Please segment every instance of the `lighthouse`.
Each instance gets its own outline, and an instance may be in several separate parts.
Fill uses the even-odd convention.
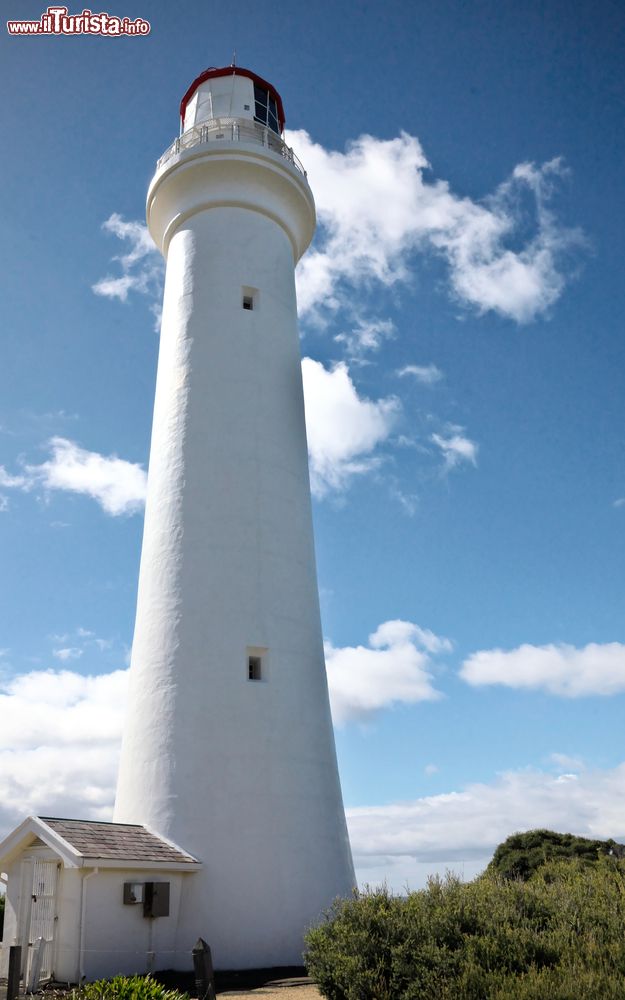
[[[233,66],[206,70],[190,85],[181,102],[181,134],[159,160],[147,196],[147,224],[167,263],[128,707],[123,739],[114,822],[140,825],[198,859],[202,868],[186,878],[178,918],[172,966],[188,967],[190,950],[199,935],[209,942],[218,969],[301,964],[304,932],[338,896],[349,895],[355,883],[338,774],[324,660],[315,561],[294,275],[294,268],[311,241],[315,226],[314,200],[303,167],[283,140],[284,108],[276,88],[251,71]]]

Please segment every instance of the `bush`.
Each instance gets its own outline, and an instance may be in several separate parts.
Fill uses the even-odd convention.
[[[595,863],[601,855],[611,855],[621,858],[625,857],[625,846],[612,840],[603,841],[590,839],[543,829],[538,829],[522,833],[514,834],[498,846],[487,870],[490,874],[498,874],[507,879],[528,879],[543,865],[549,861],[572,859],[580,859],[590,863]]]
[[[310,931],[307,936],[306,964],[324,996],[331,1000],[341,1000],[354,996],[376,997],[376,1000],[391,1000],[395,986],[392,974],[394,952],[400,943],[400,925],[401,901],[383,889],[375,892],[355,893],[351,900],[338,900],[322,925]]]
[[[425,889],[398,899],[385,890],[367,891],[347,901],[337,902],[323,923],[308,933],[305,959],[309,971],[327,1000],[579,1000],[625,1000],[625,864],[606,856],[590,867],[582,860],[545,864],[529,882],[514,882],[488,874],[466,885],[450,875],[445,880],[433,879]]]
[[[174,990],[167,990],[159,982],[149,976],[118,976],[110,980],[101,980],[91,983],[84,984],[76,993],[76,1000],[189,1000],[188,995]]]

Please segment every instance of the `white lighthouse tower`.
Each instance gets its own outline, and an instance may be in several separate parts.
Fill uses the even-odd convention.
[[[355,882],[340,789],[328,697],[317,589],[293,268],[310,243],[315,227],[314,201],[302,167],[281,137],[285,117],[278,92],[253,72],[232,66],[201,73],[181,100],[182,134],[160,160],[146,200],[149,231],[167,262],[144,533],[130,679],[130,699],[124,735],[114,821],[140,824],[180,846],[202,861],[202,870],[187,879],[181,903],[174,964],[185,967],[198,934],[208,941],[219,969],[300,964],[303,932],[337,896],[349,894]]]

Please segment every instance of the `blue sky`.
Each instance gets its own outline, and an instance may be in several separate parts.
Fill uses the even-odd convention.
[[[287,7],[259,2],[145,3],[108,11],[151,21],[148,38],[0,37],[4,119],[0,472],[0,833],[31,811],[109,816],[128,654],[131,643],[158,338],[155,326],[162,271],[143,233],[145,193],[156,161],[178,132],[178,100],[201,69],[237,60],[273,82],[284,98],[289,142],[307,168],[318,206],[319,232],[298,276],[319,580],[341,775],[359,876],[401,887],[449,865],[472,875],[508,833],[536,825],[625,838],[623,715],[625,692],[625,481],[623,129],[625,13],[619,3],[460,3],[316,3]],[[43,7],[13,0],[5,16],[39,19]]]

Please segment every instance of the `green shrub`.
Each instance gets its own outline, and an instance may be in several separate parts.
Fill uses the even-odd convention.
[[[514,834],[497,847],[486,871],[491,874],[497,874],[505,878],[527,880],[543,865],[550,861],[572,859],[581,859],[594,864],[601,855],[611,855],[621,858],[625,857],[625,845],[619,844],[612,840],[602,841],[541,829],[521,833]]]
[[[188,995],[180,993],[175,990],[167,990],[159,982],[149,976],[118,976],[110,980],[101,980],[91,983],[84,984],[76,993],[76,1000],[188,1000]]]
[[[307,936],[307,963],[323,995],[330,1000],[345,1000],[357,996],[375,997],[379,1000],[391,1000],[395,986],[392,975],[393,953],[399,942],[399,936],[401,901],[393,896],[384,888],[373,892],[355,893],[352,899],[337,901],[326,922],[310,931]]]
[[[487,874],[466,885],[454,877],[431,880],[426,888],[400,899],[385,890],[367,891],[347,901],[337,902],[323,923],[308,933],[305,959],[309,971],[327,1000],[584,1000],[625,1000],[625,864],[612,857],[603,857],[591,866],[582,859],[544,864],[530,880],[515,882]]]

